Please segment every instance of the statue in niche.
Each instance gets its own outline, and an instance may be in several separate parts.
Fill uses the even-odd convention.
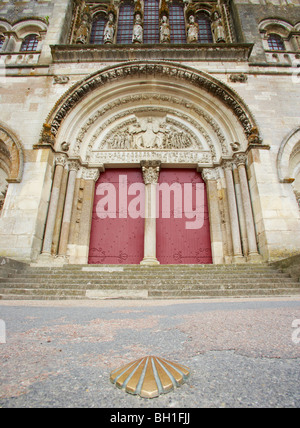
[[[170,26],[168,22],[168,17],[165,15],[163,15],[161,20],[160,31],[160,42],[163,43],[170,43]]]
[[[111,11],[108,16],[108,21],[105,27],[104,32],[104,43],[113,43],[114,39],[114,36],[116,27],[114,21],[114,15]]]
[[[212,15],[212,23],[211,25],[212,31],[214,38],[215,43],[226,43],[226,40],[225,33],[221,17],[220,12],[217,10],[215,10]]]
[[[135,20],[133,30],[133,40],[132,38],[133,43],[143,43],[143,28],[142,17],[140,13],[136,13],[135,18]]]
[[[190,15],[189,18],[189,22],[187,28],[187,43],[194,43],[198,42],[199,25],[195,21],[195,17],[194,15]]]
[[[91,23],[92,19],[88,7],[86,7],[82,14],[81,19],[80,27],[78,29],[76,35],[75,42],[79,44],[87,44],[89,41],[91,27]]]

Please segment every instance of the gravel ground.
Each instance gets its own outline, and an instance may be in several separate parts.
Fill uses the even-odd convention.
[[[250,299],[179,301],[92,301],[86,302],[54,301],[36,302],[0,301],[0,318],[6,322],[6,343],[0,345],[0,408],[54,407],[147,408],[260,407],[300,407],[300,343],[297,339],[300,335],[292,325],[293,321],[300,318],[300,298],[274,298],[270,299]],[[145,355],[157,355],[190,367],[191,375],[186,384],[165,395],[149,400],[127,394],[110,383],[109,375],[112,370]]]

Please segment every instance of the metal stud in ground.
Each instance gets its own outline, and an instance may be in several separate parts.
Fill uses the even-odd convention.
[[[110,377],[111,382],[119,388],[123,389],[128,393],[136,395],[139,395],[144,398],[153,398],[166,393],[181,385],[186,381],[190,374],[190,370],[186,367],[159,357],[151,356],[146,356],[130,363],[118,369],[111,372]]]

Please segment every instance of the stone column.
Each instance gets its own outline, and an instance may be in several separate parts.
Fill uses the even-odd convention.
[[[211,241],[212,255],[214,264],[220,264],[224,263],[224,253],[222,232],[221,223],[221,215],[219,205],[218,190],[217,185],[217,181],[219,177],[219,172],[217,168],[214,169],[210,168],[204,168],[202,171],[202,177],[206,183],[209,214],[210,229]]]
[[[77,161],[70,161],[69,164],[69,175],[66,196],[64,207],[63,221],[62,222],[59,247],[58,256],[66,256],[69,235],[71,218],[72,212],[73,201],[75,188],[75,184],[77,172],[79,168]]]
[[[232,167],[232,161],[227,161],[224,165],[226,183],[228,200],[230,221],[231,227],[232,238],[233,248],[233,263],[240,263],[244,262],[244,258],[242,252],[240,230],[235,191],[233,178]]]
[[[50,200],[48,213],[44,238],[43,244],[42,255],[49,256],[51,255],[51,250],[53,235],[55,224],[57,211],[61,185],[65,163],[66,163],[66,156],[62,154],[56,155],[55,162],[56,166],[54,176],[53,183]]]
[[[247,156],[244,154],[239,154],[235,156],[236,164],[238,168],[241,190],[243,206],[246,225],[246,229],[247,233],[249,254],[248,255],[249,260],[255,261],[260,260],[260,256],[257,247],[256,234],[253,215],[251,202],[248,182],[245,164]]]
[[[141,164],[145,186],[145,215],[144,238],[144,257],[140,264],[143,265],[158,265],[159,263],[156,257],[156,200],[157,186],[160,168],[160,161],[141,161]]]

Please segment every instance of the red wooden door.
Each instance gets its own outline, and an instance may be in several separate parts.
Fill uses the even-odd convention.
[[[210,232],[206,188],[200,174],[193,170],[187,169],[161,169],[159,177],[159,193],[157,198],[159,215],[157,219],[157,258],[161,264],[208,264],[212,263]]]
[[[144,189],[142,173],[140,169],[107,169],[100,177],[96,185],[91,231],[89,258],[89,264],[139,264],[143,258],[144,240],[144,218],[143,214],[145,202],[143,189]]]

